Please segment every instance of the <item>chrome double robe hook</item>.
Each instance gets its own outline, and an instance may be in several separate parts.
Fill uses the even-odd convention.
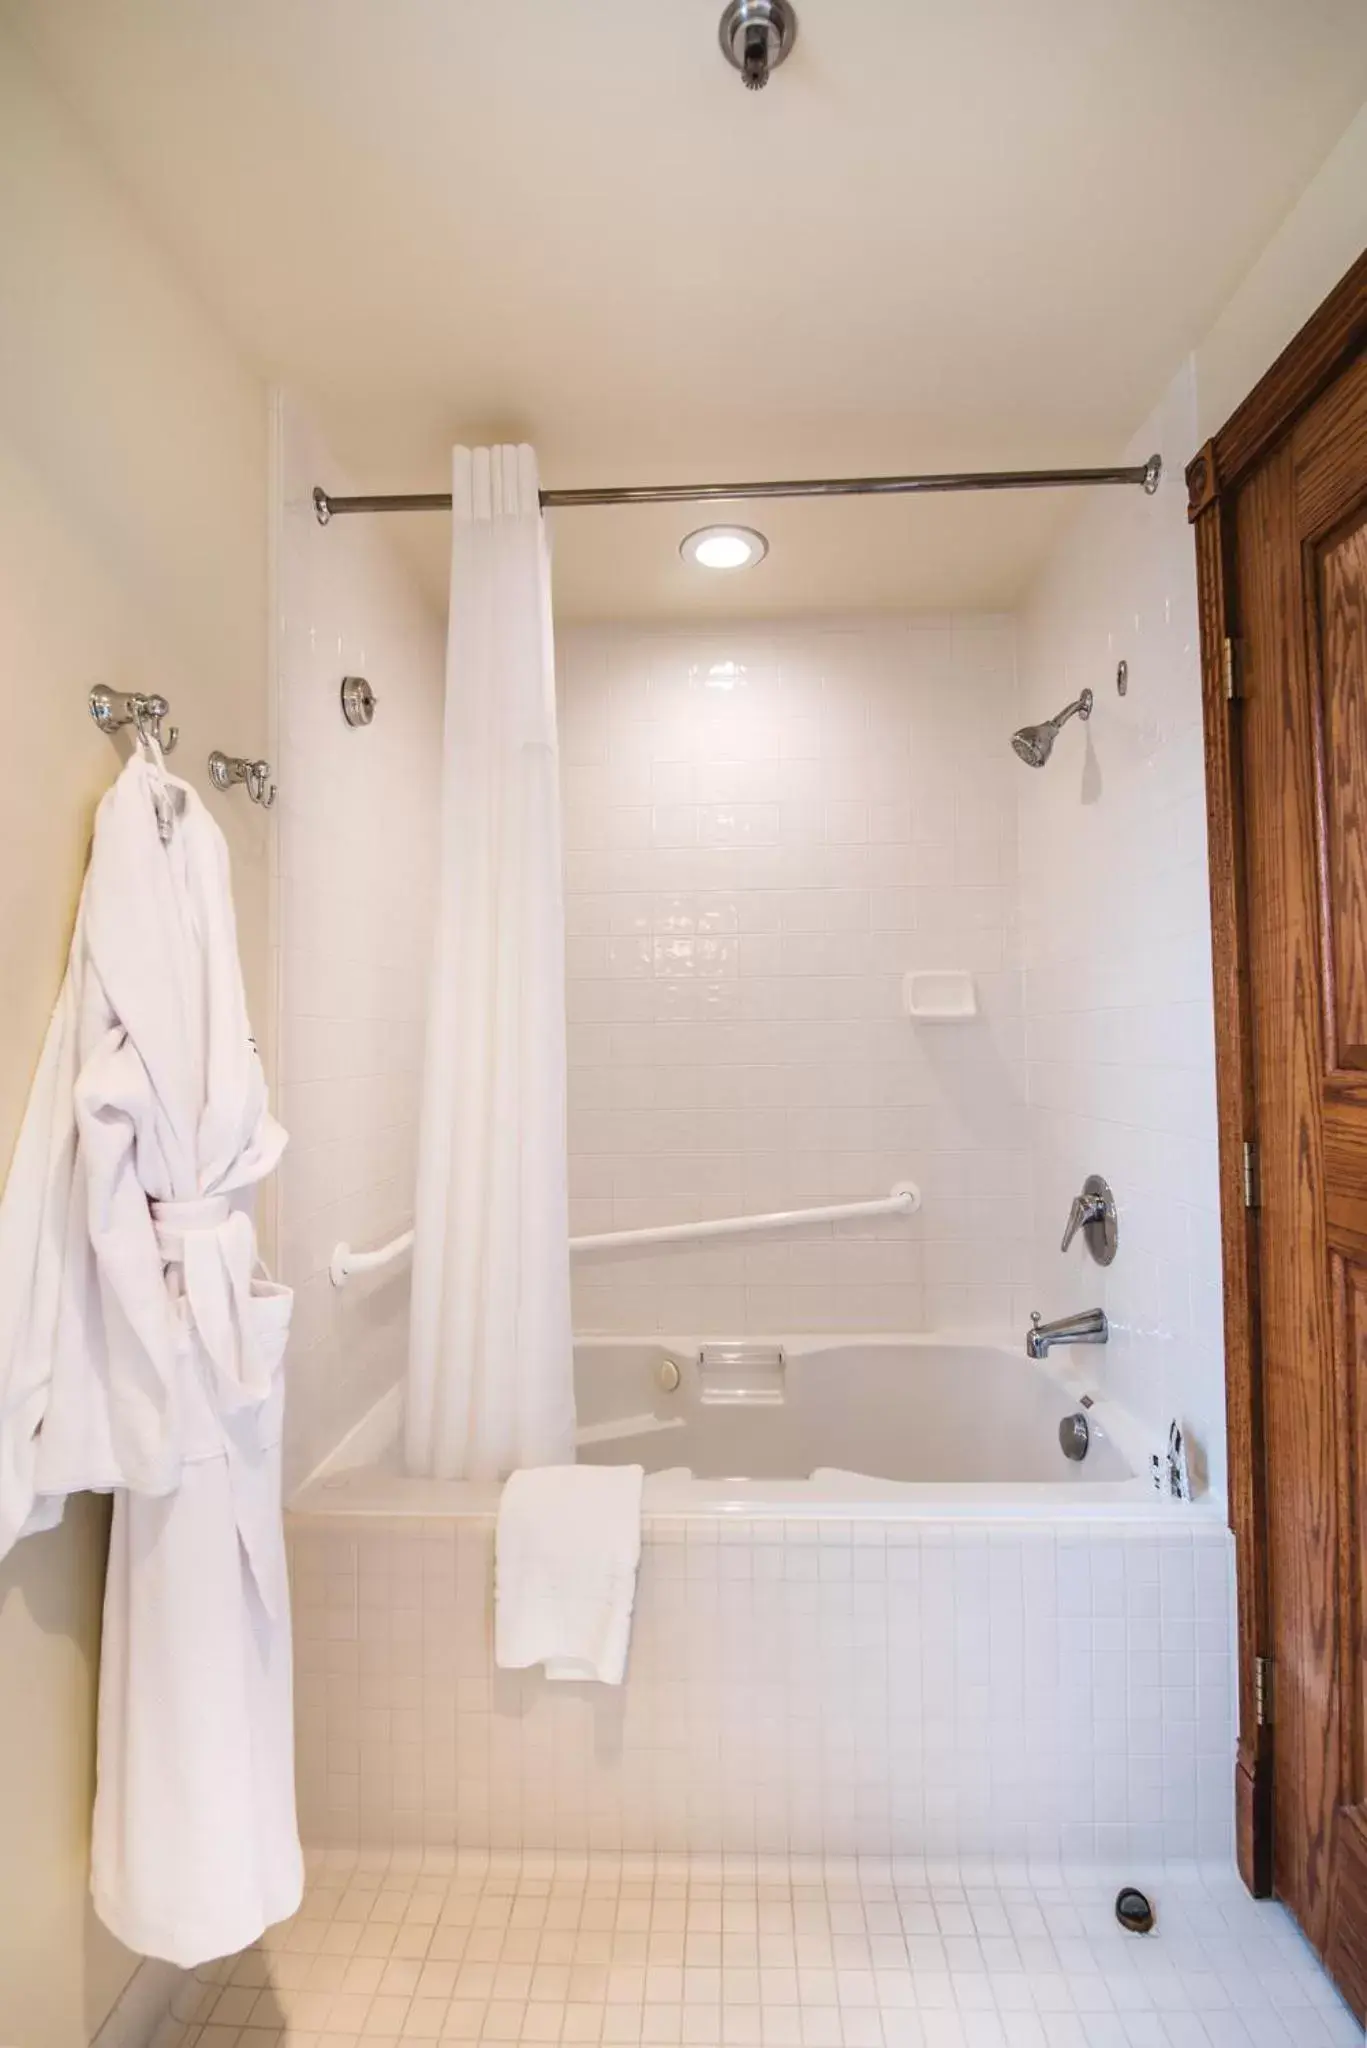
[[[269,808],[276,798],[276,786],[270,779],[271,771],[269,762],[264,759],[253,761],[240,757],[230,757],[216,749],[208,758],[208,769],[211,781],[218,790],[226,793],[236,784],[243,784],[251,800],[263,808]]]
[[[165,697],[158,694],[128,693],[113,690],[103,685],[96,685],[89,693],[89,707],[92,718],[106,734],[111,736],[130,724],[134,726],[139,740],[156,742],[164,756],[174,750],[178,737],[178,728],[165,723],[169,717],[169,705]]]

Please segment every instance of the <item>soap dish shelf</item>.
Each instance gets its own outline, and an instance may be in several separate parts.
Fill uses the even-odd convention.
[[[906,1015],[916,1022],[957,1022],[973,1018],[979,1013],[973,976],[966,970],[909,970],[903,980],[903,1002]]]
[[[786,1359],[781,1346],[718,1343],[701,1346],[697,1359],[699,1398],[703,1405],[768,1406],[785,1404]]]

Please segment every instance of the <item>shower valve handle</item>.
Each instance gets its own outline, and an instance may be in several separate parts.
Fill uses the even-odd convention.
[[[1079,1231],[1084,1232],[1088,1249],[1095,1261],[1104,1266],[1113,1262],[1118,1246],[1118,1220],[1113,1193],[1103,1177],[1093,1173],[1087,1177],[1080,1193],[1073,1199],[1059,1250],[1066,1253]]]
[[[1059,1250],[1066,1253],[1078,1231],[1091,1222],[1100,1220],[1105,1214],[1107,1204],[1098,1197],[1079,1194],[1074,1197]]]

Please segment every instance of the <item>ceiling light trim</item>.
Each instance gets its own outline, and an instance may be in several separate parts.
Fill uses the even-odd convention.
[[[679,554],[690,565],[718,572],[728,573],[754,567],[764,560],[769,551],[769,541],[763,533],[749,526],[712,524],[690,532],[680,543]]]

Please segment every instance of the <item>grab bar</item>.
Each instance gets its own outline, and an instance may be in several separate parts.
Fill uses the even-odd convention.
[[[570,1254],[607,1251],[694,1242],[881,1215],[913,1215],[922,1204],[918,1185],[906,1181],[897,1183],[887,1197],[801,1209],[584,1236],[570,1239]],[[328,1266],[332,1284],[339,1288],[354,1274],[378,1269],[395,1261],[412,1247],[415,1232],[411,1229],[371,1252],[359,1252],[342,1242],[336,1246]]]
[[[329,1262],[329,1276],[334,1287],[341,1287],[353,1275],[381,1268],[397,1260],[413,1246],[415,1232],[411,1228],[389,1242],[369,1252],[354,1251],[346,1242],[339,1242],[335,1247]]]
[[[753,1234],[778,1229],[888,1214],[913,1214],[920,1206],[920,1191],[913,1182],[901,1182],[885,1198],[724,1219],[718,1219],[572,1238],[571,1252],[579,1253],[671,1244]]]

